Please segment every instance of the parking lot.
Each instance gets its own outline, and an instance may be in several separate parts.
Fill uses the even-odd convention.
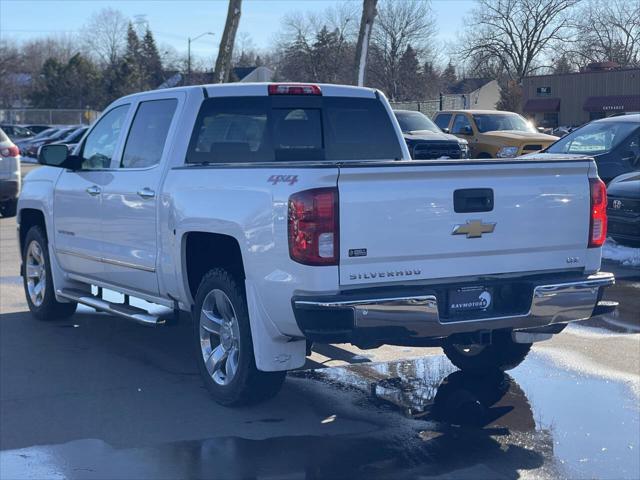
[[[256,478],[355,477],[528,478],[638,478],[640,474],[640,410],[637,403],[640,392],[640,270],[606,263],[603,269],[616,272],[618,283],[607,296],[622,303],[617,314],[571,327],[551,341],[540,343],[520,367],[503,376],[479,380],[456,371],[439,349],[394,347],[363,351],[347,345],[317,346],[305,369],[288,374],[283,391],[273,400],[257,406],[229,410],[214,403],[201,384],[189,348],[189,322],[151,329],[84,308],[68,321],[40,322],[29,315],[22,290],[14,218],[0,219],[0,386],[0,478],[198,478],[206,476]]]

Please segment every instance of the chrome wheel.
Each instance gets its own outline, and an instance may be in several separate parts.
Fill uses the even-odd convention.
[[[200,343],[202,355],[207,372],[218,385],[228,385],[237,373],[239,361],[240,335],[237,316],[229,297],[221,290],[215,289],[207,294],[204,300],[200,316]]]
[[[30,299],[32,303],[35,307],[40,307],[43,303],[46,290],[46,263],[44,253],[39,243],[34,240],[29,245],[27,251],[25,269],[27,284],[27,288]]]
[[[485,350],[485,345],[474,344],[470,345],[466,345],[454,344],[454,348],[463,355],[471,357],[479,354]]]

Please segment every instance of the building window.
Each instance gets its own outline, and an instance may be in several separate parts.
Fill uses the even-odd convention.
[[[539,96],[550,96],[551,94],[551,87],[549,86],[545,86],[543,87],[537,87],[536,90],[536,95]]]

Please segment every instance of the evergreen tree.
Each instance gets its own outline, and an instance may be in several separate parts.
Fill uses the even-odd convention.
[[[423,80],[416,51],[409,44],[399,61],[399,77],[398,100],[418,100],[424,98]]]
[[[572,73],[574,70],[569,61],[566,55],[563,54],[555,61],[553,66],[553,70],[555,74],[559,74]]]
[[[141,62],[142,66],[143,82],[146,89],[156,89],[164,80],[164,76],[162,63],[155,40],[152,33],[148,27],[143,38],[140,50]]]
[[[457,77],[455,68],[451,61],[449,61],[441,76],[441,80],[443,89],[448,92],[453,86],[457,81]]]

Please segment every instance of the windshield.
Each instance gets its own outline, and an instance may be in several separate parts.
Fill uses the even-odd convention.
[[[503,130],[519,131],[531,133],[536,133],[536,131],[530,123],[518,114],[508,113],[497,113],[495,114],[474,114],[473,117],[479,132],[484,133],[491,131],[505,131]]]
[[[420,131],[429,131],[437,133],[441,133],[441,131],[430,119],[420,112],[395,112],[396,117],[400,125],[402,131],[405,133]]]
[[[552,153],[595,154],[605,153],[615,148],[637,128],[637,124],[630,122],[593,122],[567,135],[556,142],[549,147],[545,152]]]
[[[41,132],[34,137],[33,138],[34,140],[38,139],[47,138],[52,135],[56,133],[59,129],[57,128],[50,128]]]

